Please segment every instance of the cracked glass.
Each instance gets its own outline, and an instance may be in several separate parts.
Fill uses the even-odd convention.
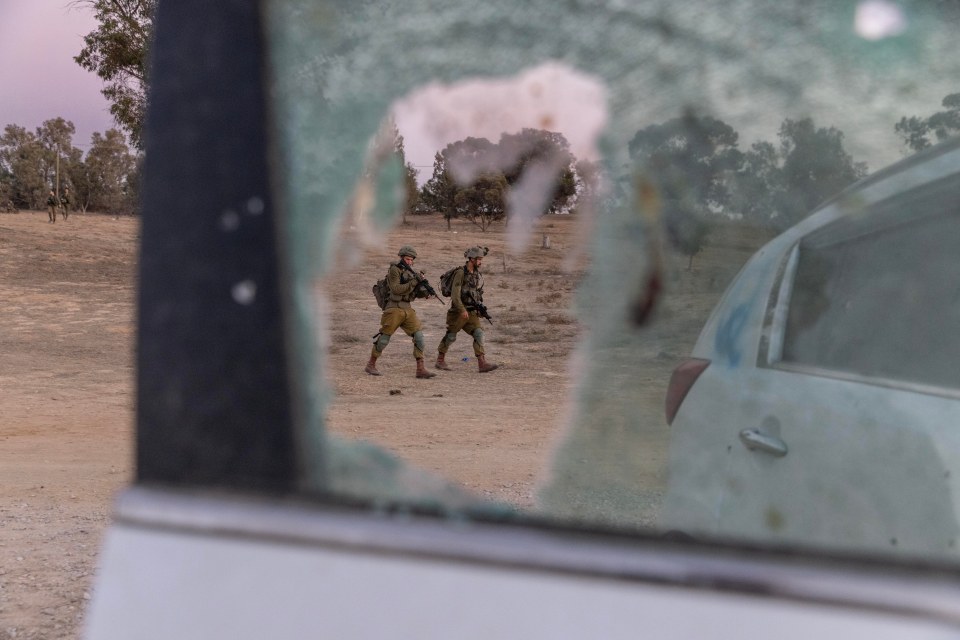
[[[463,517],[545,518],[560,524],[801,547],[954,558],[956,534],[954,462],[960,460],[957,393],[951,369],[937,353],[952,353],[956,258],[948,251],[960,217],[953,196],[960,156],[948,139],[960,129],[959,60],[952,54],[960,4],[946,1],[660,2],[402,2],[268,0],[267,7],[273,122],[295,324],[292,350],[298,371],[303,487],[392,508],[428,508]],[[423,277],[439,292],[442,273],[465,262],[472,246],[483,250],[484,303],[492,319],[477,318],[484,355],[472,329],[446,345],[447,369],[437,367],[452,299],[421,288],[409,307],[416,311],[421,337],[401,326],[386,341],[371,286],[402,258],[403,245],[417,253],[407,279]]]

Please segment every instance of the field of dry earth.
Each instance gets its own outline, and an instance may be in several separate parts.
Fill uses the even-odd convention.
[[[418,466],[436,472],[477,493],[523,507],[532,505],[558,438],[565,408],[573,383],[568,360],[584,330],[571,311],[571,300],[587,263],[570,272],[563,269],[563,256],[579,239],[577,221],[569,216],[543,217],[527,251],[512,256],[500,226],[484,233],[469,224],[425,215],[397,228],[382,247],[317,284],[328,303],[327,383],[334,394],[328,417],[329,428],[341,435],[377,443]],[[137,219],[77,214],[49,225],[44,211],[0,215],[0,294],[3,304],[0,326],[0,573],[0,638],[78,638],[91,592],[101,536],[108,525],[112,498],[131,479],[133,470],[135,282],[139,226]],[[436,285],[442,271],[462,261],[463,250],[474,243],[488,246],[485,298],[495,323],[485,325],[488,359],[502,366],[495,372],[478,375],[468,336],[462,334],[447,357],[454,369],[429,380],[415,379],[411,340],[398,332],[379,362],[381,378],[362,372],[380,316],[370,289],[403,244],[414,244],[421,256],[417,264]],[[767,235],[728,228],[716,231],[689,271],[685,256],[666,254],[667,292],[660,315],[664,324],[654,356],[638,364],[651,416],[659,416],[669,372],[693,344],[698,329],[731,277]],[[432,299],[416,304],[424,326],[430,367],[443,331],[443,307]],[[669,432],[664,424],[651,455],[655,462],[662,459]],[[541,248],[543,236],[550,236],[550,249]]]

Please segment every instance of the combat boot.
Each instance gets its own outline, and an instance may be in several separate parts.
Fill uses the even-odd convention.
[[[436,374],[428,371],[425,367],[423,358],[416,358],[416,378],[431,378],[436,376]]]
[[[369,374],[374,376],[378,376],[382,375],[376,367],[377,356],[371,354],[370,359],[365,368],[365,372]]]
[[[445,353],[439,353],[435,364],[435,368],[446,371],[453,370],[445,362]]]
[[[477,355],[478,367],[478,372],[481,373],[489,372],[497,369],[500,366],[496,364],[487,363],[485,359],[485,355]]]

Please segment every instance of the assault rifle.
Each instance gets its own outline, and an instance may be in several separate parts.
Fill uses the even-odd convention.
[[[466,302],[468,307],[474,309],[480,317],[484,318],[491,324],[493,324],[492,319],[485,305],[476,301],[476,300],[472,294],[468,294]]]
[[[436,291],[429,282],[422,271],[418,273],[402,260],[397,264],[402,269],[409,271],[417,281],[417,287],[414,289],[421,289],[428,294],[426,297],[435,298],[444,306],[447,304],[441,299]]]

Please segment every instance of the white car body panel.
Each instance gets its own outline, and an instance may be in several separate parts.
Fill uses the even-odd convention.
[[[672,552],[614,540],[604,543],[533,531],[519,531],[467,523],[401,521],[228,499],[185,496],[135,489],[127,493],[103,547],[100,573],[111,577],[100,582],[88,617],[87,639],[94,640],[328,638],[636,638],[638,634],[663,638],[723,637],[762,638],[858,637],[935,639],[960,637],[956,585],[894,580],[843,570],[818,573],[806,563],[760,563],[689,550]],[[720,576],[742,588],[724,591],[708,583]]]
[[[878,176],[845,194],[765,246],[743,268],[711,315],[691,355],[711,362],[690,390],[672,424],[668,493],[663,514],[664,526],[694,534],[710,533],[732,538],[874,552],[895,552],[940,557],[956,555],[960,543],[957,465],[960,460],[960,400],[948,390],[779,363],[784,291],[790,285],[796,245],[802,238],[845,216],[856,216],[890,196],[955,174],[960,166],[960,152],[955,148],[914,166]],[[740,433],[744,430],[780,439],[789,451],[783,457],[748,447]]]

